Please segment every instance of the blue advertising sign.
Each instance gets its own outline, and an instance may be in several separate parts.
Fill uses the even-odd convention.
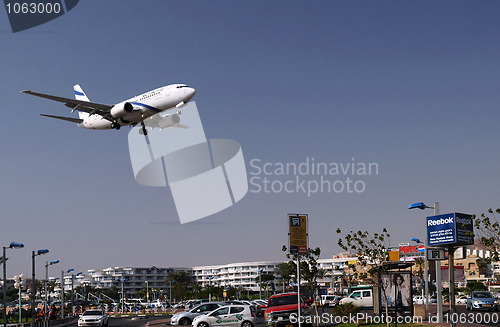
[[[441,215],[427,217],[427,231],[428,241],[430,246],[445,245],[464,245],[473,244],[473,233],[472,216],[467,214],[457,213],[450,213]]]

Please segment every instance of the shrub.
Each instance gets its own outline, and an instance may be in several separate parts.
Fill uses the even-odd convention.
[[[343,304],[340,304],[334,307],[333,310],[333,314],[338,316],[342,316],[355,315],[360,312],[362,308],[357,306],[352,303],[347,303]]]

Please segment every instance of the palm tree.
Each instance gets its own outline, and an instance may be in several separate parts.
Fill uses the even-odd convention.
[[[175,299],[180,300],[185,299],[188,293],[189,289],[191,289],[195,284],[193,275],[189,271],[180,270],[176,271],[172,271],[167,275],[165,283],[168,285],[172,285],[172,295]]]

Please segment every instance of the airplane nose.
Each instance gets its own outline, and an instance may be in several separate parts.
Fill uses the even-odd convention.
[[[196,94],[196,90],[193,88],[188,87],[185,91],[186,93],[187,101],[191,100],[194,96]]]

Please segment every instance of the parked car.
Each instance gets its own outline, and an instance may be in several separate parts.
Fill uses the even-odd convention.
[[[459,296],[458,296],[455,301],[457,305],[458,304],[466,304],[467,300],[467,296],[463,295]]]
[[[327,307],[333,307],[339,304],[342,297],[337,295],[321,295],[321,305]]]
[[[267,325],[274,327],[284,325],[292,325],[290,321],[290,315],[296,313],[297,313],[299,307],[298,302],[298,293],[285,293],[281,294],[278,294],[270,297],[268,303],[267,307],[264,314],[266,321]],[[306,317],[311,315],[311,310],[302,297],[301,300],[301,316]]]
[[[179,312],[174,314],[171,318],[170,325],[191,325],[194,318],[200,315],[204,314],[209,313],[220,307],[224,305],[222,302],[207,302],[209,303],[204,303],[197,306],[193,308],[188,311]]]
[[[466,310],[475,310],[484,309],[494,311],[498,311],[498,299],[493,296],[490,292],[484,291],[476,291],[471,293],[471,295],[467,298],[466,305]]]
[[[251,301],[251,302],[254,306],[256,309],[257,316],[261,316],[263,315],[265,310],[267,306],[267,302],[263,300],[253,300],[255,301]]]
[[[421,305],[425,304],[425,297],[422,297],[421,295],[417,295],[413,297],[413,304],[416,304]],[[434,298],[430,298],[429,301],[429,303],[437,303],[437,300]]]
[[[245,305],[225,305],[207,314],[201,315],[194,318],[192,324],[193,327],[211,327],[222,326],[253,327],[256,322],[255,314],[251,306]]]
[[[78,322],[78,326],[108,326],[108,315],[102,310],[90,309],[92,310],[87,310],[79,317]]]

